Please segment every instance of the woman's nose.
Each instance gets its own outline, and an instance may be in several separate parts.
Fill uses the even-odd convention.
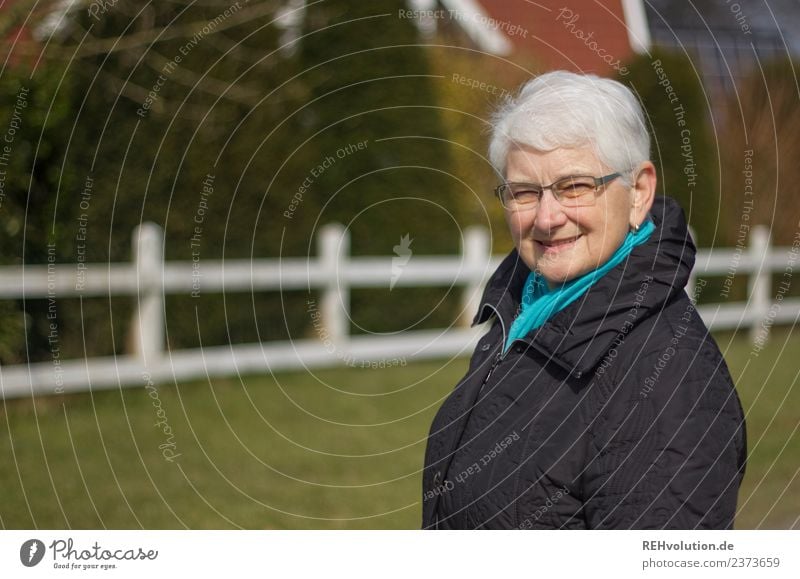
[[[536,210],[535,227],[542,231],[548,232],[565,224],[567,220],[566,215],[563,210],[563,207],[555,197],[552,191],[548,189],[543,192]]]

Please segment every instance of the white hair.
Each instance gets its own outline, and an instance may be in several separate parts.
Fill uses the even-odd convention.
[[[492,116],[492,128],[488,154],[491,163],[501,175],[505,175],[507,156],[512,145],[524,145],[545,152],[560,148],[593,147],[598,159],[614,171],[622,174],[625,181],[631,184],[630,171],[640,163],[650,158],[650,137],[646,127],[644,112],[632,91],[619,82],[589,74],[580,74],[564,71],[554,71],[539,76],[525,83],[516,98],[508,98]]]

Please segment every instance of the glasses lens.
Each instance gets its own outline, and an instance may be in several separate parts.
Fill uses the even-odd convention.
[[[505,184],[502,190],[502,197],[503,203],[506,207],[513,208],[521,206],[529,207],[534,205],[538,202],[541,192],[529,184],[517,183]]]
[[[595,199],[595,182],[593,177],[585,176],[571,176],[558,181],[554,184],[553,189],[562,204],[566,206],[582,206],[594,204]]]

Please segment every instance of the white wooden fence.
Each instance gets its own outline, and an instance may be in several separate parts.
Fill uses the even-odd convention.
[[[231,375],[348,364],[392,365],[424,359],[468,355],[485,328],[468,328],[484,284],[504,256],[491,256],[489,237],[484,228],[470,228],[465,231],[461,256],[414,256],[405,263],[398,256],[349,258],[349,239],[342,225],[330,224],[320,230],[317,259],[258,259],[190,262],[163,262],[163,233],[156,224],[144,223],[134,231],[132,264],[52,264],[0,268],[0,299],[26,298],[31,299],[129,295],[136,299],[137,309],[132,321],[133,354],[73,360],[61,360],[56,346],[51,361],[0,367],[0,394],[4,398],[103,389]],[[227,345],[165,352],[164,295],[296,290],[320,287],[323,295],[315,308],[314,327],[318,337],[284,342]],[[746,302],[703,305],[697,309],[711,329],[750,327],[756,344],[762,343],[771,324],[795,323],[800,313],[800,299],[776,296],[771,287],[771,273],[790,273],[799,255],[788,248],[770,248],[768,230],[753,227],[749,247],[699,252],[694,274],[704,277],[748,273],[750,295]],[[349,288],[443,286],[462,287],[462,317],[449,328],[384,335],[349,336]],[[687,290],[693,297],[694,279]]]

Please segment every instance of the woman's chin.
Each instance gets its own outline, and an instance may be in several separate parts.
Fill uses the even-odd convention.
[[[546,264],[540,261],[537,267],[537,270],[547,283],[551,287],[563,284],[580,276],[581,272],[577,270],[569,264],[562,266],[556,266],[556,264]]]
[[[550,286],[559,285],[576,278],[591,269],[583,261],[579,262],[574,256],[574,252],[566,252],[562,255],[550,255],[546,254],[542,255],[537,252],[533,252],[532,259],[523,259],[531,270],[536,270],[547,282]]]
[[[551,287],[562,284],[569,279],[569,272],[554,271],[548,268],[539,268],[537,270],[547,283],[549,287]]]

